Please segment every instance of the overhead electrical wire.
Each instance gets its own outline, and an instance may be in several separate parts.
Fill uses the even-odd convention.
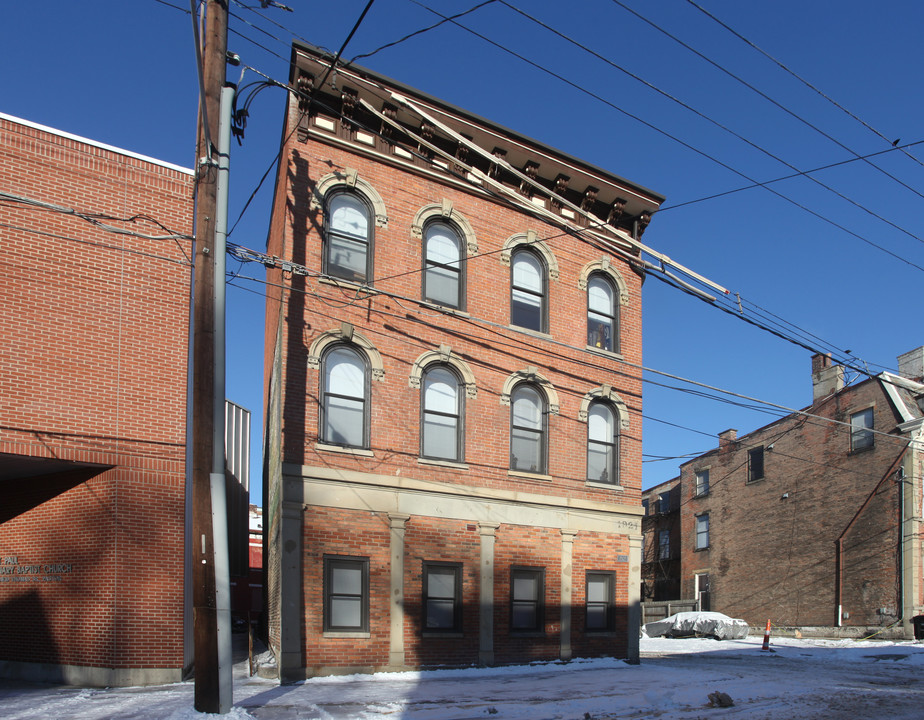
[[[831,135],[791,110],[762,91],[733,73],[725,67],[714,61],[629,7],[619,0],[611,0],[612,2],[676,42],[708,63],[723,73],[740,83],[784,112],[848,152],[867,163],[868,165],[920,197],[924,199],[924,194],[867,159]]]
[[[628,361],[623,358],[615,358],[623,367],[691,385],[691,388],[680,388],[644,377],[628,376],[634,379],[691,394],[765,412],[776,413],[780,417],[796,415],[827,424],[850,428],[850,422],[823,417],[802,409],[798,409],[732,391],[671,373]],[[425,300],[378,288],[349,284],[350,290],[362,295],[361,300],[379,297],[386,297],[424,308],[428,311],[459,320],[463,324],[469,324],[488,329],[496,338],[497,346],[522,347],[522,343],[510,337],[511,327],[471,315],[460,316],[449,309],[443,309]],[[242,246],[229,244],[229,253],[238,259],[250,262],[259,262],[269,267],[280,267],[284,271],[311,278],[323,278],[337,284],[336,278],[314,271],[301,264],[271,256]],[[545,351],[547,355],[566,362],[595,367],[599,367],[572,354],[564,354]],[[313,296],[324,301],[313,292],[276,284],[262,279],[238,276],[245,279]],[[583,349],[546,337],[546,342],[555,347],[560,347],[572,353]],[[869,432],[895,440],[891,434],[873,429]],[[709,393],[721,393],[717,397]],[[388,314],[381,310],[375,310],[380,313]],[[348,305],[356,304],[354,299]],[[885,382],[883,378],[873,377]]]
[[[394,47],[422,34],[437,28],[450,21],[462,17],[493,3],[499,0],[486,0],[469,9],[454,15],[448,17],[428,26],[408,34],[397,40],[390,42],[375,49],[369,52],[360,54],[354,57],[344,65],[348,66],[358,60],[370,57],[386,49]]]
[[[859,158],[851,158],[811,169],[768,180],[761,183],[756,183],[726,191],[695,199],[671,204],[659,208],[658,213],[662,213],[690,205],[716,199],[744,191],[761,187],[766,185],[796,178],[857,162],[859,159],[869,158],[896,152],[903,149],[924,144],[924,140],[919,140],[865,155]]]
[[[457,26],[502,51],[555,78],[576,90],[593,98],[631,119],[739,176],[762,187],[772,194],[817,218],[908,265],[924,272],[924,266],[919,265],[902,256],[895,253],[852,230],[765,184],[672,134],[617,105],[594,92],[535,62],[478,32],[456,21],[451,21]],[[410,0],[440,17],[444,16],[418,0]]]
[[[79,218],[106,232],[156,241],[174,241],[187,263],[192,263],[189,257],[179,240],[194,240],[192,235],[173,232],[161,222],[145,214],[137,214],[127,217],[121,217],[103,213],[83,211],[3,191],[0,191],[0,201],[32,207],[38,209]],[[167,235],[152,235],[114,226],[102,221],[130,223],[147,222],[155,225],[165,231]]]
[[[690,294],[697,295],[701,299],[714,304],[725,312],[744,319],[750,324],[799,346],[811,352],[819,352],[818,347],[790,334],[785,328],[775,321],[767,322],[745,317],[742,308],[724,307],[713,297],[704,297],[691,292],[688,288],[668,277],[662,277],[656,274],[659,279]],[[855,366],[856,358],[841,350],[836,350],[843,363],[858,374],[870,375],[866,369]],[[353,119],[349,119],[352,124],[378,136],[380,132]],[[284,86],[292,93],[299,97],[303,96],[297,90]],[[398,275],[403,275],[422,272],[419,268]],[[534,205],[525,208],[532,212],[538,212]],[[314,103],[320,103],[322,107],[327,107],[321,100],[314,99]],[[574,233],[586,242],[586,237],[581,237],[579,232],[576,228]],[[833,344],[825,343],[828,347],[836,349]],[[329,112],[337,112],[332,108],[328,107]],[[380,282],[388,278],[379,278]],[[799,327],[789,323],[793,327]],[[775,324],[777,329],[771,326]],[[416,139],[423,142],[421,138]]]
[[[229,237],[237,225],[251,202],[259,191],[272,169],[279,161],[285,145],[297,129],[299,123],[295,123],[294,127],[287,137],[280,143],[280,147],[264,174],[228,233]],[[324,83],[354,35],[359,28],[375,0],[369,0],[339,49],[323,78],[317,87],[321,87]],[[273,80],[271,81],[280,87],[290,90],[286,84]],[[309,106],[312,98],[308,98]]]
[[[836,101],[795,72],[782,62],[764,50],[701,6],[692,0],[687,0],[688,3],[731,33],[758,52],[773,62],[786,72],[872,132],[881,139],[898,148],[908,157],[920,165],[924,166],[924,162],[905,150],[906,146],[899,146],[899,140],[891,140],[886,136]]]
[[[903,227],[884,217],[782,158],[778,155],[750,140],[734,130],[702,112],[680,99],[625,68],[535,17],[504,0],[497,0],[504,6],[585,52],[602,61],[640,83],[646,87],[678,105],[761,153],[795,171],[795,177],[804,177],[861,210],[906,235],[924,244],[924,239]],[[856,156],[855,160],[868,159],[865,157]],[[765,182],[764,187],[770,184]]]
[[[72,237],[46,231],[0,222],[0,226],[8,229],[76,243],[138,256],[169,262],[183,266],[192,267],[192,263],[187,259],[181,260],[122,246],[112,245],[96,241]]]

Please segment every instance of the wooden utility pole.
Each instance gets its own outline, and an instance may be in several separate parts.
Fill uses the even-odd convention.
[[[192,466],[192,536],[190,545],[192,557],[195,695],[194,706],[197,711],[212,713],[227,712],[229,708],[222,707],[219,677],[218,622],[210,476],[213,464],[214,436],[214,326],[215,256],[216,182],[218,171],[218,155],[214,146],[219,136],[220,97],[225,81],[228,17],[226,0],[208,0],[202,52],[201,85],[205,95],[200,100],[197,149],[194,292],[193,297]]]

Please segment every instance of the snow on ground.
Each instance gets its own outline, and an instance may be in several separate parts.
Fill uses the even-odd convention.
[[[246,662],[235,667],[234,707],[228,720],[258,719],[313,720],[467,720],[496,717],[502,720],[610,720],[630,718],[658,718],[662,720],[694,720],[720,718],[754,718],[758,720],[805,720],[830,718],[916,720],[924,716],[924,683],[919,682],[924,666],[924,642],[901,642],[773,638],[770,652],[761,650],[762,636],[738,640],[642,638],[642,664],[633,666],[611,658],[484,669],[476,668],[315,678],[292,686],[278,686],[274,681],[246,677]],[[196,720],[204,716],[193,709],[193,683],[139,688],[99,689],[30,685],[0,681],[0,716],[9,719],[101,720],[110,718],[133,719]],[[716,690],[728,694],[735,704],[728,708],[710,707],[708,695]]]

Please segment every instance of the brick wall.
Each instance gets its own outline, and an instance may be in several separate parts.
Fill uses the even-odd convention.
[[[789,416],[682,466],[683,504],[682,510],[683,596],[692,597],[695,572],[709,572],[713,609],[761,625],[767,617],[779,625],[836,626],[838,569],[836,542],[843,534],[841,569],[843,625],[878,625],[893,622],[901,612],[898,594],[898,484],[892,475],[907,440],[876,434],[873,448],[851,453],[849,427],[816,418]],[[848,424],[852,413],[873,406],[876,430],[894,429],[897,418],[878,380],[866,380],[808,408],[811,414]],[[695,516],[709,512],[710,544],[707,550],[694,551]],[[748,449],[764,446],[764,478],[748,483]],[[694,471],[709,467],[711,492],[703,498],[693,497]]]
[[[31,582],[0,582],[0,606],[11,636],[0,651],[3,661],[110,668],[167,668],[179,673],[183,663],[183,563],[186,381],[190,243],[186,240],[152,240],[105,232],[77,217],[6,201],[0,208],[0,303],[6,310],[0,318],[0,464],[5,508],[0,519],[0,556],[16,559],[18,566],[45,566]],[[0,190],[48,203],[119,218],[146,214],[178,233],[191,231],[191,177],[177,169],[0,117]],[[126,223],[107,219],[102,222],[154,236],[166,232],[152,222]],[[22,458],[80,465],[31,465],[29,472],[17,469]]]

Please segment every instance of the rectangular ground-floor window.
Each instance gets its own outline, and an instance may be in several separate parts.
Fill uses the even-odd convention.
[[[586,571],[585,609],[585,628],[588,633],[599,632],[612,632],[615,628],[615,582],[614,573],[599,571]]]
[[[369,632],[369,558],[363,558],[336,556],[324,556],[324,630],[332,632]]]
[[[510,590],[510,629],[512,633],[533,633],[542,632],[544,628],[544,568],[531,568],[515,567],[511,569]]]
[[[423,604],[424,612],[423,633],[462,633],[462,567],[461,563],[429,562],[423,563]]]

